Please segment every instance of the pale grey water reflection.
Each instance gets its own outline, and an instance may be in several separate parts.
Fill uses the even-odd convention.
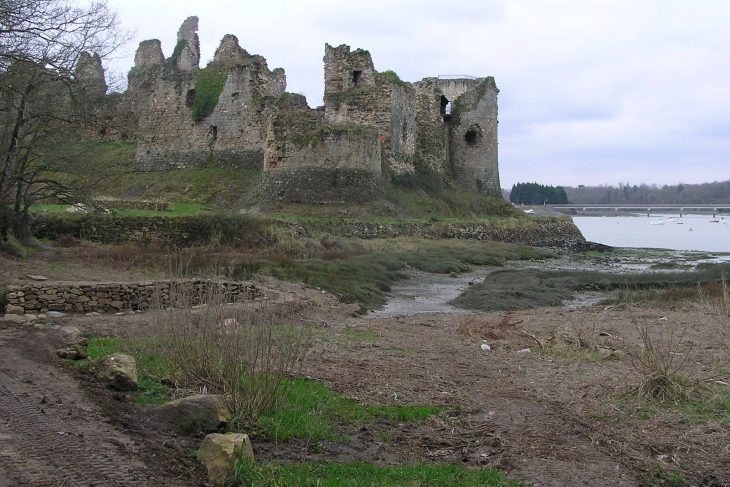
[[[684,215],[681,219],[674,215],[654,215],[650,216],[634,216],[573,217],[573,220],[587,240],[617,247],[646,248],[660,248],[678,250],[694,250],[712,252],[730,252],[730,217],[718,217],[713,220],[712,215]]]

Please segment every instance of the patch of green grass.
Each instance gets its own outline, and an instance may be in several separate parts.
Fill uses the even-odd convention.
[[[461,465],[415,465],[381,466],[363,463],[330,463],[326,464],[312,463],[279,465],[271,464],[260,467],[250,463],[239,462],[236,466],[233,477],[227,486],[266,487],[310,486],[325,487],[385,487],[392,486],[427,487],[458,487],[462,486],[507,487],[518,487],[526,484],[506,479],[501,472],[491,469],[471,469]]]
[[[509,269],[493,271],[482,283],[471,286],[452,302],[456,305],[464,308],[491,311],[525,309],[546,306],[560,306],[564,300],[570,299],[576,291],[605,291],[619,289],[645,296],[658,290],[657,296],[676,300],[693,298],[698,300],[697,283],[711,283],[717,285],[730,268],[728,264],[702,264],[693,271],[669,273],[664,272],[619,274],[591,271],[578,271],[570,270],[546,271],[535,269]],[[688,287],[695,292],[686,292]]]
[[[626,396],[619,401],[630,416],[634,416],[644,419],[650,419],[663,411],[672,411],[680,414],[687,420],[693,423],[700,424],[710,421],[716,421],[725,426],[730,426],[730,391],[716,387],[703,387],[692,390],[692,386],[686,379],[678,378],[679,381],[685,384],[689,393],[669,401],[650,400],[631,394]]]
[[[421,421],[441,412],[441,408],[433,406],[412,405],[390,406],[366,406],[350,400],[326,388],[323,383],[302,379],[294,379],[286,382],[283,395],[274,409],[261,417],[255,426],[263,435],[279,440],[289,440],[295,438],[303,438],[313,441],[338,439],[337,425],[370,423],[378,418],[404,422]]]
[[[170,362],[160,355],[148,352],[142,352],[146,347],[146,343],[149,339],[136,341],[115,337],[93,337],[89,339],[87,348],[89,360],[95,360],[116,353],[125,353],[135,357],[138,371],[138,391],[133,394],[133,401],[140,406],[152,406],[161,404],[171,400],[169,393],[170,387],[160,382],[160,380],[170,375]]]
[[[46,266],[49,271],[61,271],[66,269],[70,266],[70,262],[61,260],[56,260],[58,261],[52,261],[48,262]]]
[[[684,476],[681,471],[675,470],[667,470],[660,466],[657,470],[652,473],[648,479],[648,483],[649,487],[687,487],[692,485]]]
[[[373,342],[377,341],[379,337],[374,331],[368,330],[363,330],[356,328],[345,328],[341,333],[344,338],[351,341],[362,342]]]

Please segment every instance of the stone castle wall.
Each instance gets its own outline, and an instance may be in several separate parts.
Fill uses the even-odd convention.
[[[500,187],[497,153],[497,89],[492,78],[482,80],[471,89],[458,97],[450,125],[450,161],[453,171],[454,179],[464,187],[474,190],[498,191]]]

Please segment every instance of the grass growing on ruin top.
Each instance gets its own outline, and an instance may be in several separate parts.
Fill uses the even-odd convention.
[[[195,96],[191,111],[194,122],[198,122],[209,116],[213,111],[218,102],[219,97],[223,89],[227,77],[227,73],[211,66],[207,67],[199,71],[195,87]]]
[[[261,466],[248,463],[238,463],[228,486],[265,487],[309,486],[330,487],[369,487],[374,486],[393,487],[398,486],[421,487],[465,487],[469,486],[500,487],[518,487],[526,484],[506,479],[502,473],[493,469],[471,469],[461,465],[414,465],[380,466],[369,463],[309,463],[298,464],[272,464]]]

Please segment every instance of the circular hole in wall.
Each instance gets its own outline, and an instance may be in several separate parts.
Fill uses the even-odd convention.
[[[476,146],[480,144],[482,137],[482,133],[481,128],[477,125],[472,125],[467,131],[464,136],[464,140],[468,146]]]

